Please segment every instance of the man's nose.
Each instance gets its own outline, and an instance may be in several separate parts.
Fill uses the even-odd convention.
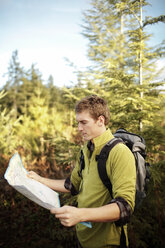
[[[82,131],[83,129],[81,123],[79,123],[78,126],[78,131]]]

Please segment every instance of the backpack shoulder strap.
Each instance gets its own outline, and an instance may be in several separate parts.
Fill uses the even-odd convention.
[[[119,143],[123,143],[122,139],[118,138],[114,138],[108,142],[102,149],[99,155],[96,155],[96,158],[98,170],[99,176],[103,183],[108,189],[111,196],[113,199],[112,189],[112,185],[109,178],[107,174],[106,167],[106,162],[108,158],[109,154],[113,147]]]
[[[81,178],[82,180],[82,171],[85,167],[84,155],[82,150],[81,148],[80,162],[80,171],[79,169],[78,174]]]

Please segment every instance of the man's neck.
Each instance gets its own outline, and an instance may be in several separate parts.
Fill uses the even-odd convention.
[[[104,126],[100,131],[97,136],[96,136],[90,140],[93,144],[94,143],[94,139],[100,136],[106,131],[106,127]]]

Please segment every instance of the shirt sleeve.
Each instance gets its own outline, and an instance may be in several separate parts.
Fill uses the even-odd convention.
[[[124,199],[130,206],[132,210],[133,211],[135,203],[136,175],[136,169],[134,156],[127,146],[123,144],[117,144],[112,150],[107,161],[107,171],[109,174],[112,185],[113,198],[116,198],[120,197]]]

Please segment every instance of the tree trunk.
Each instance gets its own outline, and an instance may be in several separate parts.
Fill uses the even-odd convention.
[[[142,87],[143,83],[143,72],[142,57],[142,32],[143,27],[142,18],[142,0],[140,0],[140,42],[139,57],[139,83]],[[140,118],[139,123],[139,128],[141,132],[143,127],[142,118]],[[143,97],[143,91],[141,90],[140,95],[141,100]],[[141,104],[140,109],[142,112],[142,106]]]

